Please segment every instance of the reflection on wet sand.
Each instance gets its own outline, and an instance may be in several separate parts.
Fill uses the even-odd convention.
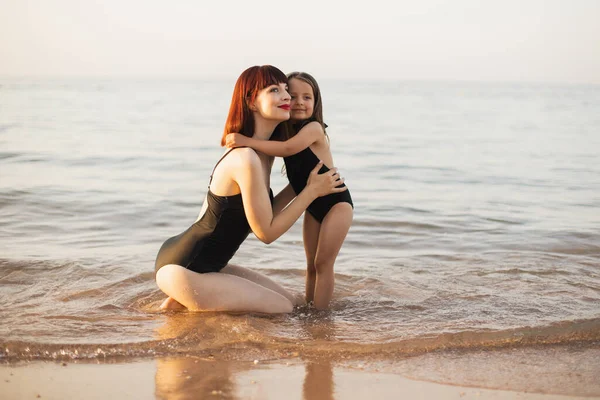
[[[335,388],[334,381],[333,363],[329,360],[323,360],[317,361],[309,360],[305,360],[305,374],[303,386],[303,400],[333,400]],[[302,326],[306,337],[312,341],[333,341],[336,337],[336,327],[334,318],[332,314],[328,312],[315,312],[307,319]]]
[[[155,393],[157,399],[174,399],[178,400],[208,398],[235,399],[260,398],[262,373],[269,373],[269,369],[265,369],[263,364],[250,361],[235,361],[219,360],[211,354],[200,356],[203,339],[212,333],[211,326],[216,323],[214,314],[176,314],[166,316],[165,323],[155,330],[155,339],[164,341],[185,339],[190,344],[177,343],[180,348],[188,348],[197,355],[186,354],[179,357],[158,358],[156,362]],[[293,381],[298,385],[294,388],[290,388],[290,398],[309,400],[334,400],[334,364],[329,360],[318,360],[306,359],[304,363],[304,379],[297,373],[302,371],[296,360],[288,364],[291,375],[297,377]],[[327,341],[335,339],[335,323],[329,315],[310,316],[303,325],[305,336],[311,340]]]
[[[248,362],[237,362],[208,360],[191,357],[157,359],[155,381],[155,395],[157,399],[179,400],[212,398],[227,399],[266,398],[265,387],[278,386],[273,380],[273,375],[280,376],[282,372],[292,378],[285,388],[289,393],[286,399],[321,400],[335,400],[333,364],[329,362],[306,362],[304,366],[304,378],[303,383],[299,364],[288,366],[277,374],[273,374],[272,366],[258,365]]]
[[[237,399],[234,376],[230,362],[217,362],[184,357],[157,360],[157,366],[155,380],[155,394],[157,399],[181,400],[209,398],[216,395],[221,399]]]
[[[305,377],[303,385],[303,400],[334,400],[334,392],[333,367],[332,363],[328,361],[324,362],[312,362],[308,361],[305,366]]]
[[[216,362],[198,357],[187,357],[185,353],[180,357],[170,357],[157,359],[155,379],[155,394],[157,399],[173,399],[177,400],[207,398],[217,395],[224,399],[235,399],[235,386],[230,363],[224,362]],[[182,349],[198,350],[198,344],[201,346],[203,336],[210,332],[209,326],[214,317],[209,314],[203,315],[196,313],[170,313],[165,316],[165,323],[155,330],[155,339],[168,343],[174,339]]]

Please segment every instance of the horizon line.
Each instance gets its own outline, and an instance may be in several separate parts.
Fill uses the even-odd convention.
[[[340,77],[324,76],[319,79],[320,81],[359,82],[383,82],[426,83],[452,83],[511,84],[516,85],[520,84],[570,86],[600,86],[600,82],[584,81],[571,81],[563,80],[559,81],[541,80],[487,79],[475,78],[471,79],[459,78],[431,78],[391,77],[381,76],[370,78],[358,77]],[[108,80],[112,79],[119,80],[123,79],[144,80],[167,80],[176,81],[185,80],[208,81],[228,81],[237,79],[237,75],[229,77],[223,75],[211,74],[204,75],[186,74],[171,75],[165,74],[131,74],[127,73],[103,74],[24,74],[0,73],[0,79],[42,79],[55,80],[62,79],[89,79]]]

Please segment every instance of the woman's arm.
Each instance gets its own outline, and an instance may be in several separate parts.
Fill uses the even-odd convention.
[[[289,183],[288,185],[277,194],[274,199],[273,210],[274,215],[279,214],[297,195]]]
[[[258,239],[265,243],[269,244],[278,238],[292,226],[305,210],[317,197],[346,190],[347,187],[337,188],[344,180],[338,176],[335,168],[323,174],[317,174],[323,163],[319,163],[311,172],[305,189],[297,196],[279,214],[274,214],[269,198],[268,190],[265,186],[264,176],[260,159],[254,151],[238,152],[240,159],[232,174],[241,191],[245,211],[250,227]]]
[[[290,156],[299,152],[305,149],[320,139],[324,139],[324,132],[322,126],[317,122],[313,121],[305,126],[295,135],[291,138],[285,141],[265,140],[254,139],[237,133],[231,133],[226,136],[226,147],[230,148],[246,146],[271,156],[284,157]]]

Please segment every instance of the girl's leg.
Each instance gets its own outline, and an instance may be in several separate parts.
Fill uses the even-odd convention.
[[[261,273],[236,265],[229,264],[220,271],[220,272],[240,277],[251,281],[255,283],[278,293],[287,298],[293,305],[297,305],[301,304],[298,298],[289,292],[282,286]]]
[[[303,239],[307,264],[305,291],[306,302],[310,302],[314,300],[315,285],[316,277],[315,260],[321,225],[309,212],[305,212],[303,227]]]
[[[214,273],[198,274],[174,263],[160,267],[156,275],[156,281],[160,289],[166,294],[190,310],[195,311],[199,310],[206,311],[238,311],[268,313],[285,313],[293,311],[293,305],[286,297],[270,289],[244,278],[226,273]]]
[[[335,205],[326,215],[321,225],[315,261],[316,277],[314,296],[314,304],[316,309],[327,309],[333,294],[334,286],[334,263],[351,225],[353,217],[353,211],[352,206],[348,203],[343,202]]]

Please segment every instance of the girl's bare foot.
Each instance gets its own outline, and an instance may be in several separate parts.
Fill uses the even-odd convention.
[[[170,297],[169,297],[165,300],[164,300],[160,307],[161,310],[165,310],[174,311],[185,310],[186,308],[185,306],[178,302],[174,299]]]

